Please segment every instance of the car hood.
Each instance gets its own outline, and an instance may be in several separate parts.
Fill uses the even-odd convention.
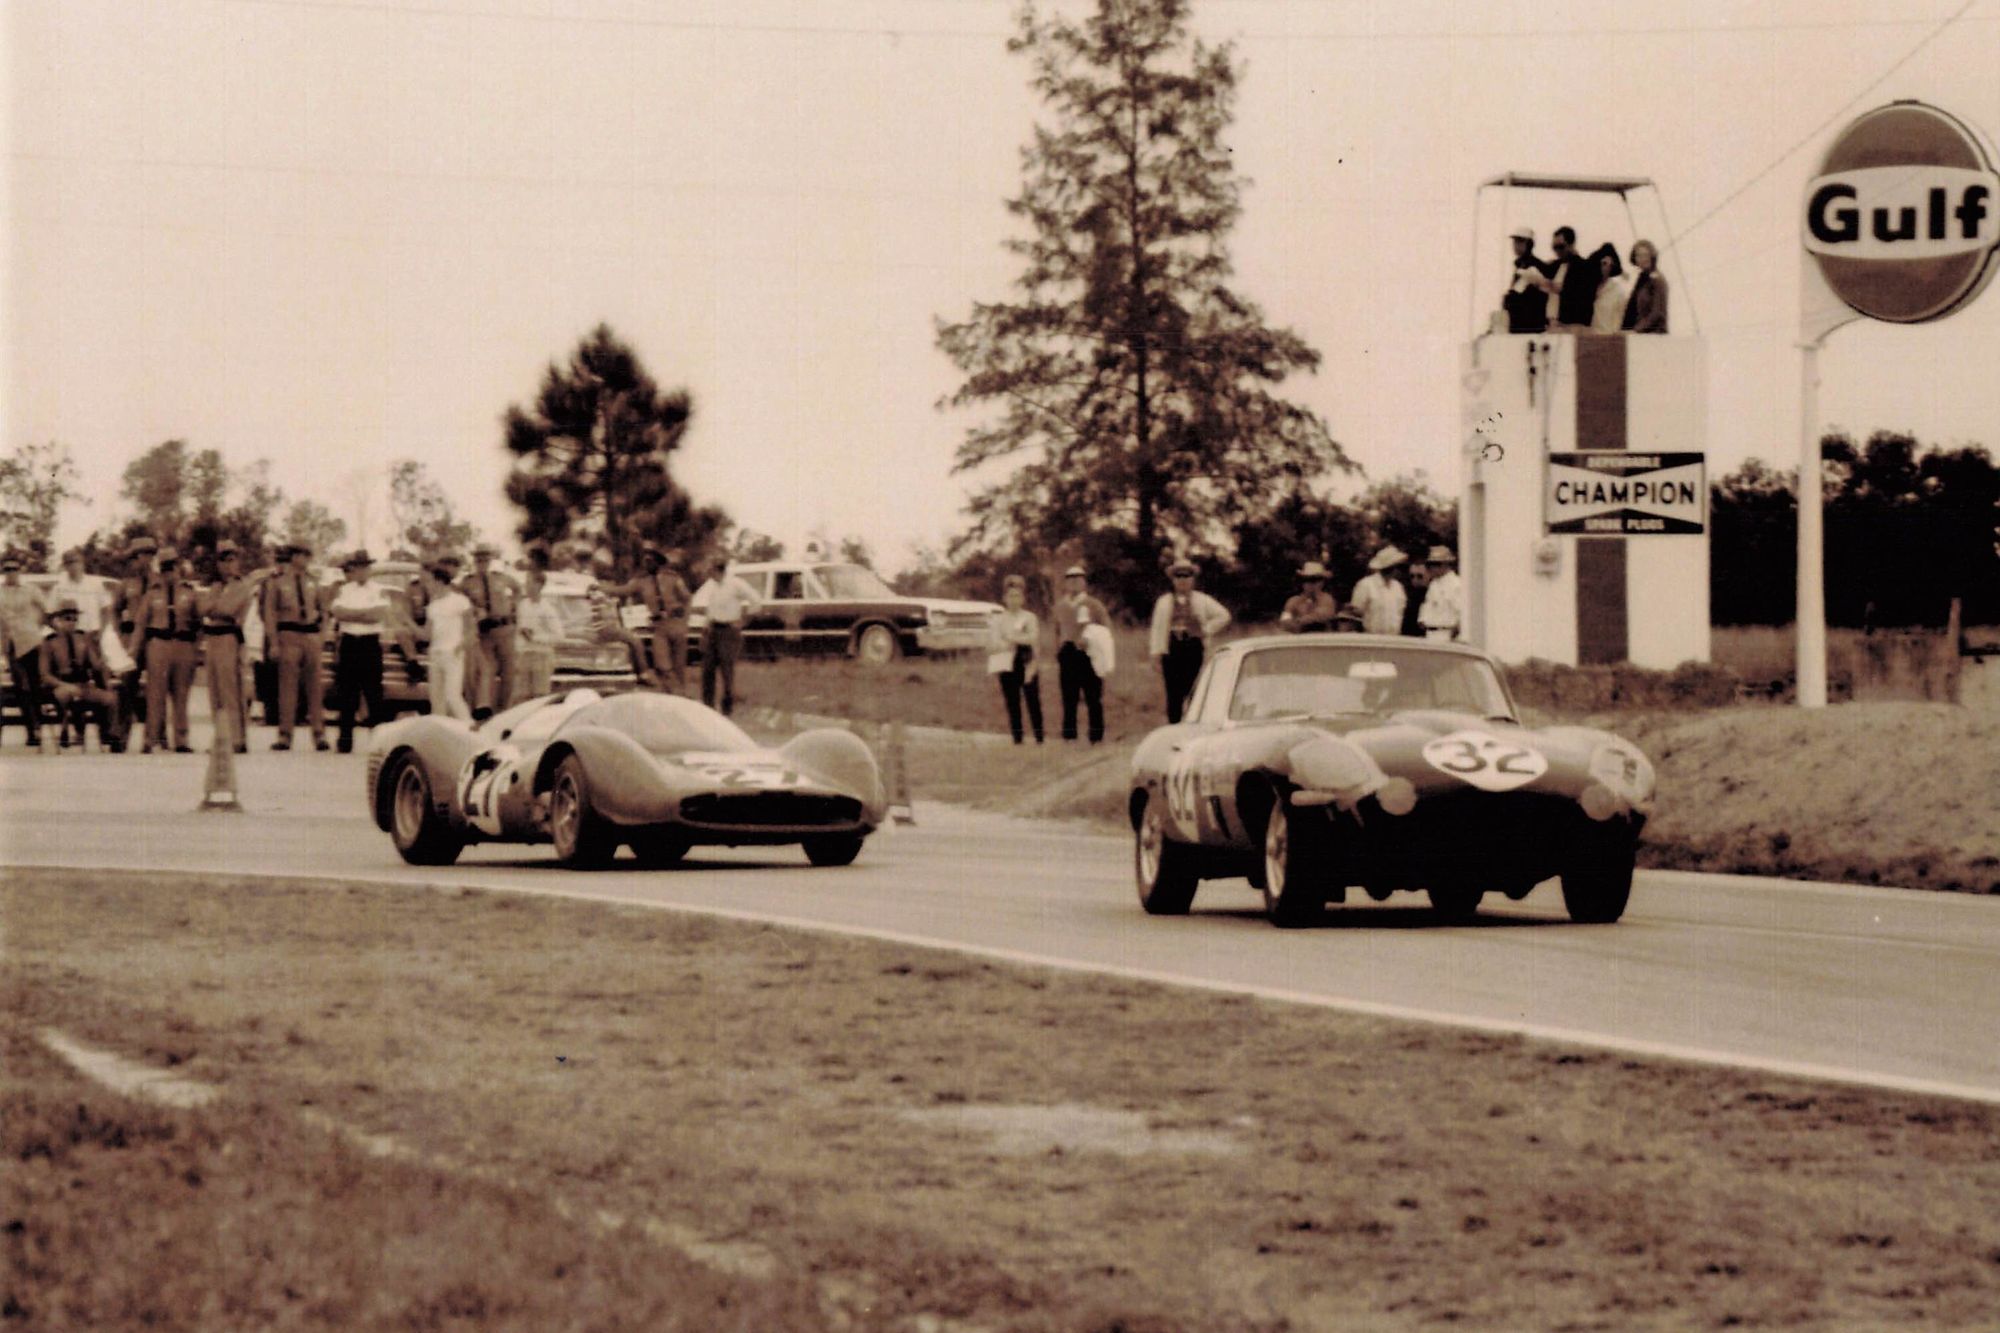
[[[1532,728],[1513,721],[1485,719],[1470,713],[1436,710],[1412,710],[1381,716],[1359,716],[1304,720],[1293,725],[1339,736],[1366,752],[1387,776],[1408,778],[1420,792],[1446,790],[1466,784],[1490,790],[1527,789],[1576,795],[1590,779],[1591,758],[1600,745],[1616,740],[1610,733],[1579,727]]]

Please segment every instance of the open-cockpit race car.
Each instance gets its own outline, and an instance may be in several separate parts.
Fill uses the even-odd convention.
[[[1577,922],[1613,923],[1628,906],[1638,836],[1652,805],[1654,769],[1636,747],[1607,732],[1576,726],[1525,727],[1519,720],[1496,663],[1469,646],[1382,636],[1313,634],[1237,640],[1214,653],[1194,686],[1183,722],[1154,731],[1135,752],[1129,802],[1138,896],[1149,914],[1185,914],[1202,879],[1246,876],[1263,894],[1267,915],[1280,926],[1308,925],[1356,885],[1380,902],[1400,890],[1425,889],[1436,914],[1447,920],[1469,918],[1489,889],[1520,900],[1545,879],[1559,876],[1567,914]]]
[[[574,869],[607,865],[623,844],[647,865],[670,866],[696,845],[801,845],[814,866],[850,864],[885,813],[886,801],[875,758],[865,743],[850,732],[828,729],[804,732],[778,749],[762,748],[729,720],[694,700],[648,691],[601,696],[588,688],[526,701],[477,724],[426,715],[377,727],[367,760],[368,795],[375,820],[408,863],[450,865],[470,842],[552,843],[558,860]]]

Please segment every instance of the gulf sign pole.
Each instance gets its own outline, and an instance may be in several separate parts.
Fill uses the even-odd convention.
[[[1858,318],[1909,324],[1939,320],[1972,302],[1992,279],[2000,253],[2000,184],[1991,153],[1975,131],[1948,113],[1918,101],[1898,101],[1865,113],[1847,125],[1831,143],[1805,193],[1800,328],[1802,411],[1798,490],[1797,645],[1797,703],[1803,708],[1824,708],[1827,698],[1822,476],[1818,424],[1818,351],[1830,332]]]

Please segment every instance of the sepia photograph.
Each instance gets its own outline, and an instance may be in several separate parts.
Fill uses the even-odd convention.
[[[391,1330],[432,1333],[1331,1333],[2000,1329],[2000,303],[2000,0],[0,0],[0,1325],[51,1333]]]

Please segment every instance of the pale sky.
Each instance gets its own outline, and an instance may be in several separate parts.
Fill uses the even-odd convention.
[[[957,380],[933,342],[933,321],[1006,296],[1015,265],[1000,247],[1033,114],[1025,60],[1005,54],[1014,0],[0,0],[5,50],[4,447],[55,439],[74,450],[97,503],[69,514],[65,541],[118,517],[117,476],[146,447],[177,436],[241,465],[269,455],[287,492],[327,500],[354,525],[356,494],[373,492],[370,541],[386,544],[386,469],[397,457],[420,457],[489,536],[511,535],[499,420],[599,320],[613,325],[663,384],[690,389],[698,411],[676,472],[697,497],[795,545],[815,528],[867,538],[889,569],[964,526],[950,459],[968,419],[933,407]],[[1239,289],[1325,354],[1321,374],[1289,383],[1373,478],[1422,469],[1441,490],[1458,488],[1458,347],[1497,299],[1505,230],[1489,208],[1477,279],[1471,247],[1477,182],[1507,169],[1647,176],[1658,182],[1670,225],[1642,206],[1639,231],[1662,244],[1680,229],[1674,324],[1708,338],[1711,474],[1754,454],[1787,466],[1796,455],[1798,215],[1804,185],[1837,125],[1814,131],[1964,4],[1964,0],[1195,0],[1197,29],[1236,42],[1247,67],[1231,142],[1251,186],[1233,245]],[[1849,325],[1822,355],[1824,424],[2000,447],[2000,293],[1931,327]],[[1965,15],[1840,119],[1897,97],[1919,97],[2000,134],[2000,0],[1975,0]],[[1514,221],[1576,225],[1584,247],[1630,239],[1622,212],[1515,195]]]

